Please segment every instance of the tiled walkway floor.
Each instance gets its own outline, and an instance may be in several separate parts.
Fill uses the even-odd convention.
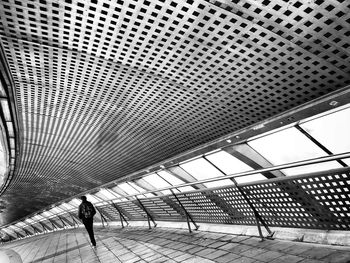
[[[143,228],[132,227],[124,229],[101,229],[95,230],[97,239],[97,246],[95,250],[91,247],[84,229],[65,230],[25,239],[3,245],[0,249],[10,249],[18,253],[24,262],[47,263],[54,263],[63,262],[72,263],[76,262],[83,263],[97,262],[106,263],[112,263],[121,262],[125,263],[140,262],[149,262],[153,263],[164,262],[206,263],[211,262],[234,262],[246,263],[250,262],[293,263],[297,262],[304,263],[329,262],[350,262],[350,248],[321,245],[275,240],[267,240],[262,242],[256,237],[229,235],[198,231],[191,234],[184,230],[157,228],[150,230]]]

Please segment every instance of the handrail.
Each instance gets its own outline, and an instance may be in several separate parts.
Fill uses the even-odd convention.
[[[138,193],[138,194],[127,195],[104,201],[94,203],[99,204],[103,202],[117,200],[125,198],[130,198],[151,193],[159,192],[176,188],[179,188],[212,182],[234,178],[243,177],[249,175],[272,171],[285,169],[292,168],[314,164],[327,162],[341,159],[350,158],[350,152],[346,152],[346,153],[330,155],[330,156],[316,158],[280,165],[275,166],[256,170],[251,170],[224,176],[207,179],[202,180],[194,182],[187,183],[181,184],[174,186],[170,186]],[[263,181],[270,182],[273,180],[281,178],[281,179],[286,177],[275,178],[258,181],[260,182]],[[344,167],[346,168],[333,169],[338,171],[339,169],[344,170],[350,169],[350,167]],[[302,175],[296,175],[292,176],[288,176],[288,178],[296,177],[300,177]],[[239,186],[244,185],[236,183]],[[322,171],[316,173],[322,173]],[[255,181],[251,183],[256,183]]]
[[[339,154],[335,154],[327,156],[309,159],[301,161],[269,167],[256,170],[251,170],[247,171],[224,176],[207,179],[194,182],[186,183],[174,186],[170,186],[138,193],[114,198],[94,203],[96,205],[106,202],[112,202],[117,200],[130,198],[131,199],[135,198],[135,201],[137,196],[168,190],[190,186],[211,182],[230,179],[231,178],[236,178],[245,176],[255,174],[285,169],[292,168],[314,164],[327,162],[342,159],[350,158],[350,152],[347,152]],[[24,218],[17,220],[9,224],[2,226],[0,229],[2,229],[22,221],[44,211],[46,209],[30,214]],[[279,177],[253,182],[248,184],[259,182],[272,182],[276,180],[282,180],[287,177]],[[342,167],[344,168],[332,169],[332,171],[345,170],[350,170],[350,167]],[[296,178],[307,175],[295,175],[293,176],[288,176],[288,178]],[[208,188],[206,189],[200,189],[196,191],[209,190],[213,188]],[[318,174],[323,173],[326,171],[322,171],[311,174]],[[239,186],[246,185],[244,184],[236,184]],[[75,207],[69,210],[70,211],[74,211]],[[58,213],[54,215],[64,214],[64,210],[63,213]]]

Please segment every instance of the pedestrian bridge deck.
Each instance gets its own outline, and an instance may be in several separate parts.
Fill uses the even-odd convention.
[[[55,263],[62,262],[73,263],[77,262],[82,263],[99,262],[104,263],[121,262],[125,263],[138,262],[184,262],[188,263],[193,262],[207,263],[212,262],[236,262],[245,263],[252,262],[256,263],[261,262],[305,263],[328,262],[350,262],[350,247],[313,244],[309,243],[277,240],[266,240],[262,242],[256,237],[199,231],[189,232],[181,229],[155,228],[151,230],[143,227],[128,227],[123,229],[119,228],[99,228],[95,229],[97,244],[96,250],[90,246],[88,237],[85,229],[79,228],[48,233],[0,245],[2,263],[6,263],[6,254],[11,263],[23,262],[48,263]]]

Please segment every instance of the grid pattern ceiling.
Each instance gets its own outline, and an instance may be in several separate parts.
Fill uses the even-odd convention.
[[[16,175],[2,198],[7,206],[1,216],[0,223],[7,223],[57,201],[144,168],[197,146],[258,122],[350,84],[350,3],[344,0],[287,1],[281,0],[248,1],[141,0],[127,1],[89,0],[36,0],[32,1],[2,0],[0,4],[0,27],[1,41],[14,82],[19,123],[21,149],[18,157]]]

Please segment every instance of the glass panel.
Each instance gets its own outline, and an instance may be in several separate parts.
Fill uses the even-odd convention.
[[[58,207],[64,210],[71,210],[75,208],[71,205],[67,203],[64,203],[62,204]]]
[[[2,184],[3,176],[4,176],[7,169],[7,156],[5,152],[5,148],[3,147],[1,137],[0,139],[0,176],[1,180],[0,184]],[[1,133],[0,135],[1,136]]]
[[[181,164],[180,165],[180,166],[198,180],[203,180],[207,179],[220,177],[224,176],[223,174],[207,161],[205,159],[201,158],[200,159],[192,160],[192,161]],[[207,187],[214,187],[231,185],[235,184],[231,181],[232,180],[226,179],[214,182],[205,183],[203,184]]]
[[[121,183],[123,184],[119,184],[118,187],[122,189],[124,191],[129,195],[134,195],[140,193],[128,183]]]
[[[302,124],[300,126],[305,130],[313,137],[328,149],[334,154],[344,153],[350,151],[350,142],[349,138],[350,132],[350,108],[346,108],[346,109],[329,114]],[[350,160],[342,160],[349,165],[350,165]]]
[[[29,224],[34,224],[35,222],[32,218],[28,218],[24,221]]]
[[[18,225],[20,227],[25,227],[28,225],[23,222],[19,222],[15,225]]]
[[[38,221],[42,221],[44,218],[43,217],[39,215],[36,215],[32,217],[33,220]]]
[[[113,195],[114,196],[116,196],[113,198],[119,198],[122,196],[120,195],[112,190],[113,189],[104,189]]]
[[[139,186],[133,182],[129,182],[129,184],[139,192],[139,193],[146,192],[147,190]],[[154,197],[154,194],[150,193],[145,193],[147,194],[142,194],[143,196],[148,197]]]
[[[143,178],[146,182],[153,186],[157,189],[165,188],[166,187],[170,187],[171,185],[158,175],[156,174],[151,174],[144,177]],[[171,194],[171,191],[169,190],[163,190],[165,191],[160,191],[164,194]]]
[[[48,211],[45,211],[41,214],[45,217],[50,218],[54,216],[54,214]]]
[[[78,207],[80,205],[81,201],[80,199],[76,198],[72,199],[71,201],[67,202],[74,207]]]
[[[55,207],[51,209],[48,211],[54,214],[59,214],[65,211],[66,210],[62,210],[64,209],[57,207]]]
[[[6,97],[5,89],[4,88],[0,80],[0,96],[5,97]]]
[[[254,175],[249,175],[235,178],[237,183],[239,184],[244,183],[254,182],[256,181],[265,180],[267,179],[264,175],[260,174],[252,174]]]
[[[165,171],[161,171],[157,173],[170,184],[174,186],[186,183],[184,181],[169,173]],[[191,191],[195,190],[195,188],[191,186],[186,186],[184,187],[179,187],[178,190],[182,192],[187,191]]]
[[[6,99],[2,99],[1,102],[2,111],[5,119],[5,121],[11,121],[11,115],[10,113],[8,101]]]
[[[13,126],[12,122],[6,122],[7,128],[8,128],[8,132],[10,137],[14,137],[14,133]]]
[[[105,189],[101,189],[100,191],[95,194],[97,196],[104,200],[111,200],[116,198],[111,192]]]
[[[205,157],[226,174],[229,175],[242,172],[254,170],[253,168],[236,158],[230,154],[224,151],[220,151],[209,155]],[[263,175],[259,173],[260,174],[255,174],[247,176],[241,177],[236,178],[237,183],[243,183],[266,179],[267,178]]]
[[[127,193],[117,186],[115,186],[111,189],[108,189],[117,195],[124,196],[128,195]],[[128,200],[125,198],[120,198],[122,199],[117,199],[118,203],[120,201],[124,201]]]
[[[99,198],[95,196],[90,194],[86,194],[87,200],[88,201],[94,204],[101,202],[103,200],[97,199]]]
[[[327,154],[294,127],[290,128],[247,142],[253,148],[274,165],[278,165],[320,157]],[[288,169],[281,171],[287,175],[292,175],[301,174],[331,169],[341,167],[337,162],[329,162],[327,163],[323,163]]]

